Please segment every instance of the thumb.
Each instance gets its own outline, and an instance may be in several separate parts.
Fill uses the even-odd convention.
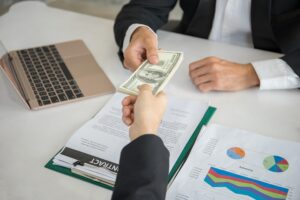
[[[139,86],[138,87],[140,93],[145,92],[147,91],[152,92],[152,86],[148,84],[144,84]]]
[[[155,40],[150,40],[146,45],[146,54],[148,61],[152,64],[157,64],[159,61],[158,52],[157,45]]]

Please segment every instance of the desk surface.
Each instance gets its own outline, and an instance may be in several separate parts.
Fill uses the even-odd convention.
[[[49,170],[43,167],[46,162],[64,145],[73,132],[94,115],[103,106],[110,96],[99,97],[71,104],[38,111],[30,111],[25,108],[2,73],[0,74],[0,199],[70,199],[74,200],[93,199],[110,199],[111,192],[107,190]],[[257,50],[216,43],[201,39],[167,32],[158,31],[160,48],[185,52],[185,58],[182,66],[165,90],[169,94],[207,101],[218,109],[212,120],[212,122],[252,131],[269,136],[291,140],[300,141],[300,94],[298,90],[278,91],[260,91],[256,88],[234,93],[226,92],[214,92],[203,94],[194,87],[188,77],[188,63],[212,55],[239,62],[245,62],[279,57],[278,54]],[[117,55],[117,47],[114,41],[112,28],[113,21],[98,18],[52,8],[38,2],[23,2],[13,6],[8,13],[0,18],[0,38],[8,50],[24,48],[77,39],[83,39],[103,69],[117,88],[131,73],[123,69]]]

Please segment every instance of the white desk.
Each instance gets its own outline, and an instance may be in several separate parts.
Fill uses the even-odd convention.
[[[103,106],[110,96],[95,98],[76,103],[39,111],[30,111],[25,108],[2,73],[0,75],[0,199],[26,199],[30,200],[39,199],[70,199],[75,200],[110,199],[111,192],[100,187],[45,169],[44,164],[61,148],[76,129],[89,119]],[[167,93],[184,97],[208,101],[218,109],[211,121],[234,127],[246,129],[270,136],[292,140],[300,141],[300,95],[299,90],[279,91],[260,91],[256,88],[234,93],[218,92],[203,94],[196,90],[190,81],[188,75],[188,63],[206,56],[215,55],[227,59],[243,62],[278,57],[278,54],[221,44],[186,36],[159,31],[160,47],[166,49],[184,51],[185,55],[184,63],[166,89]],[[17,49],[76,39],[83,39],[97,60],[116,87],[128,77],[130,73],[123,69],[117,55],[117,47],[114,40],[112,27],[113,21],[103,19],[47,7],[43,4],[38,2],[23,2],[13,6],[8,13],[0,18],[0,38],[9,50]]]

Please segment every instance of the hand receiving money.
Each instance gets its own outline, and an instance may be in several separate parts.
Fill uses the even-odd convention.
[[[156,64],[150,64],[147,60],[143,62],[135,72],[130,76],[128,80],[121,85],[118,90],[121,92],[132,95],[138,95],[138,86],[145,84],[149,84],[153,88],[152,93],[155,95],[161,91],[170,80],[176,71],[179,67],[183,59],[183,52],[167,51],[162,51],[162,50],[158,52],[159,58],[159,62]]]

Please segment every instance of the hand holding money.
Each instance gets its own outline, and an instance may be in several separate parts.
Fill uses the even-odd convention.
[[[164,51],[160,50],[158,53],[159,57],[159,62],[156,64],[150,64],[147,60],[143,62],[135,72],[130,76],[128,80],[121,85],[118,90],[121,92],[132,95],[138,95],[138,86],[145,84],[151,85],[153,89],[152,92],[155,95],[161,91],[166,85],[168,83],[179,67],[183,59],[183,52],[168,51]]]
[[[163,116],[166,109],[167,99],[166,95],[162,92],[155,96],[151,93],[152,89],[150,85],[146,85],[139,86],[139,92],[138,96],[128,96],[123,99],[122,104],[123,107],[122,112],[123,113],[122,120],[126,125],[130,126],[129,130],[130,134],[130,139],[133,140],[145,134],[156,134]]]
[[[125,68],[129,69],[130,71],[134,72],[141,64],[146,59],[152,64],[157,64],[159,59],[158,56],[158,42],[156,34],[149,28],[144,26],[139,26],[132,34],[131,39],[129,44],[125,50],[123,56],[124,54],[124,59],[123,63]]]

